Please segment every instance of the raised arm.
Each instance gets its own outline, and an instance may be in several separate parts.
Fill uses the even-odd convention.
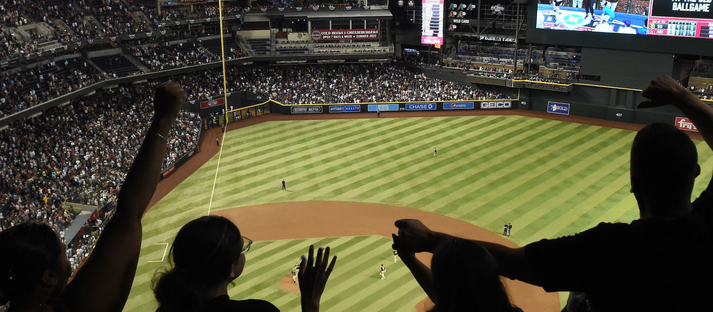
[[[421,252],[428,252],[433,253],[440,243],[452,237],[451,235],[431,230],[418,220],[408,219],[403,219],[395,222],[396,227],[399,229],[397,237],[398,241],[393,247],[398,250],[400,254],[410,252],[416,253]],[[498,264],[502,275],[511,279],[516,279],[532,283],[535,275],[526,261],[524,248],[512,248],[495,243],[482,241],[472,240],[482,246],[491,254]],[[428,290],[418,280],[422,287],[428,294]],[[422,281],[427,282],[425,276]],[[417,279],[420,278],[413,274]]]
[[[418,259],[416,257],[415,252],[409,250],[404,247],[406,246],[399,241],[402,238],[392,233],[393,243],[393,248],[398,251],[399,255],[403,262],[409,269],[416,280],[424,291],[433,302],[436,302],[436,298],[433,286],[433,277],[430,268]]]
[[[136,157],[121,188],[115,213],[98,240],[95,249],[67,287],[60,299],[60,304],[66,306],[71,311],[122,311],[128,297],[135,273],[140,252],[142,232],[141,219],[157,186],[162,162],[167,146],[167,140],[169,131],[179,113],[180,106],[187,94],[177,83],[164,83],[158,87],[154,101],[154,117]]]
[[[649,85],[642,91],[641,95],[649,100],[641,102],[637,108],[642,108],[657,107],[671,104],[676,107],[692,121],[708,145],[713,149],[713,108],[703,102],[695,95],[680,85],[671,77],[667,75],[663,75],[651,81]]]

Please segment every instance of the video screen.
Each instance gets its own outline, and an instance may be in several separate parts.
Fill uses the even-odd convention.
[[[442,13],[444,9],[444,0],[422,0],[422,27],[421,44],[439,45],[443,45],[443,26]]]
[[[636,35],[647,35],[690,38],[711,38],[710,28],[713,27],[713,16],[711,12],[711,0],[620,0],[616,1],[606,0],[541,0],[547,3],[537,3],[537,13],[536,28],[575,31],[613,33]]]

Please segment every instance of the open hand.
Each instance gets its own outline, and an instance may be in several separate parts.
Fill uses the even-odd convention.
[[[335,265],[337,257],[333,257],[331,263],[328,264],[330,249],[329,247],[324,248],[320,247],[315,260],[314,255],[314,245],[310,245],[308,257],[302,256],[302,260],[300,264],[300,270],[298,274],[303,311],[318,311],[321,296],[325,288],[328,279]]]

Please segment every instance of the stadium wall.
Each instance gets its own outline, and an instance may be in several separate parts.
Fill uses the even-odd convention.
[[[630,88],[642,88],[647,85],[650,81],[663,74],[672,75],[674,64],[674,55],[667,53],[655,53],[606,49],[590,48],[582,48],[581,68],[580,73],[584,75],[601,77],[599,82],[592,82],[592,84],[598,84]]]
[[[640,110],[636,109],[637,104],[647,99],[641,96],[641,88],[645,87],[651,80],[662,74],[670,74],[673,63],[673,57],[669,54],[664,54],[620,51],[627,56],[621,60],[616,60],[615,54],[602,53],[600,61],[604,62],[605,57],[613,57],[609,64],[619,64],[615,66],[627,66],[618,73],[622,78],[613,78],[614,72],[603,71],[610,81],[618,79],[617,83],[633,86],[633,88],[621,87],[617,84],[613,85],[577,83],[569,85],[560,85],[568,88],[569,92],[561,92],[524,88],[516,89],[504,86],[482,85],[489,90],[505,94],[520,93],[511,108],[548,112],[548,107],[550,103],[568,104],[570,110],[565,114],[570,115],[614,121],[642,124],[649,124],[653,122],[662,122],[675,124],[676,117],[683,116],[678,110],[672,107],[663,107]],[[429,77],[460,82],[468,79],[463,71],[446,69],[427,69],[419,69]],[[642,59],[635,65],[626,65],[621,63],[631,62],[638,57]],[[480,87],[480,84],[469,83],[470,86]],[[636,78],[637,72],[641,74],[640,78]],[[639,68],[635,70],[638,65],[646,69]],[[645,66],[641,64],[653,63]],[[659,60],[663,63],[655,63]]]

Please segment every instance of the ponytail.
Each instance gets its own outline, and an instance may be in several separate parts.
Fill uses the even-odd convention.
[[[206,287],[201,283],[190,277],[190,274],[184,270],[174,268],[170,270],[157,271],[152,281],[152,288],[159,305],[157,312],[201,312],[204,303],[202,297]]]

